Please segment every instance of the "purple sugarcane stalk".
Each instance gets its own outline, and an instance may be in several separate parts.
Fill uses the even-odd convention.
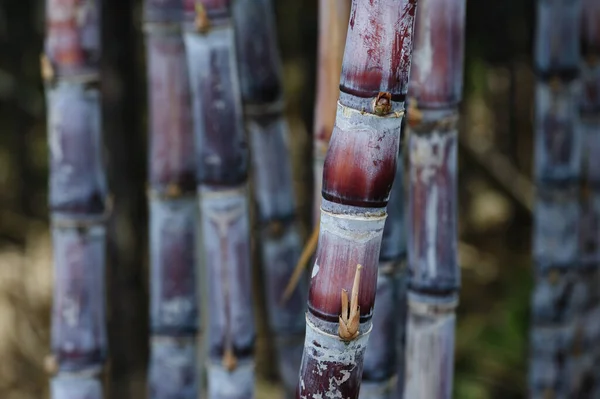
[[[387,208],[388,216],[385,223],[379,260],[377,283],[376,304],[373,313],[373,329],[370,335],[368,347],[365,354],[363,377],[360,394],[360,399],[389,399],[397,397],[396,392],[402,392],[404,384],[404,373],[407,278],[405,269],[406,261],[406,234],[404,190],[403,176],[404,172],[404,165],[400,156],[397,164],[396,177],[393,184]]]
[[[342,67],[339,99],[335,123],[324,165],[319,241],[310,282],[305,345],[300,374],[298,397],[337,397],[357,399],[360,390],[365,352],[372,325],[372,316],[377,286],[378,264],[387,204],[395,174],[411,56],[415,1],[374,0],[370,1],[353,0]]]
[[[408,258],[409,280],[405,398],[451,398],[454,368],[455,309],[457,305],[460,276],[457,255],[457,161],[458,107],[462,97],[465,20],[465,0],[420,0],[416,21],[414,58],[409,89],[408,142],[409,163]]]
[[[598,338],[592,340],[590,327],[599,326],[598,317],[592,313],[592,305],[598,298],[596,266],[585,259],[589,250],[581,246],[589,239],[583,216],[588,205],[581,203],[582,158],[584,138],[580,115],[581,79],[580,71],[581,67],[580,41],[582,6],[582,0],[538,0],[535,63],[537,73],[534,165],[537,195],[534,216],[533,258],[535,266],[535,286],[532,298],[532,321],[530,348],[529,398],[555,397],[560,398],[591,397],[590,377],[595,370],[591,353]]]
[[[207,282],[208,298],[208,330],[207,345],[208,397],[212,399],[244,399],[254,397],[254,361],[253,357],[255,334],[252,299],[249,212],[247,186],[248,172],[248,146],[245,133],[241,93],[238,71],[231,5],[228,0],[203,0],[187,3],[189,14],[194,19],[186,24],[185,39],[192,97],[196,155],[196,173],[202,222],[201,226],[205,272],[202,278]]]
[[[200,376],[197,358],[197,337],[199,333],[199,317],[195,251],[197,220],[194,137],[186,53],[181,29],[184,15],[183,1],[162,2],[147,0],[144,10],[148,77],[149,129],[149,201],[150,223],[150,283],[151,355],[148,375],[149,399],[196,399],[200,391]]]
[[[270,329],[274,336],[280,376],[288,397],[293,397],[298,381],[298,370],[302,354],[305,325],[304,319],[307,287],[307,282],[304,278],[288,298],[282,299],[285,286],[290,279],[301,250],[301,243],[297,225],[289,144],[289,129],[283,114],[284,110],[281,63],[277,46],[277,37],[272,0],[238,0],[234,7],[237,53],[246,126],[249,136],[252,155],[253,194],[256,205],[260,242],[262,273],[265,283],[267,309]]]
[[[98,87],[100,76],[100,3],[74,0],[46,0],[46,37],[42,65],[42,74],[45,82],[48,113],[48,139],[50,155],[49,204],[54,255],[54,289],[52,313],[51,341],[52,355],[47,363],[53,376],[50,389],[52,399],[101,399],[103,392],[101,376],[108,351],[105,314],[105,247],[106,243],[107,187],[102,155],[100,93]]]
[[[583,181],[584,187],[581,200],[580,250],[584,269],[590,269],[591,292],[589,307],[585,312],[583,324],[585,352],[583,364],[585,374],[578,377],[583,380],[581,384],[586,387],[582,391],[590,397],[600,397],[600,347],[597,343],[600,339],[600,65],[597,60],[600,55],[600,3],[593,0],[582,0],[582,28],[581,32],[582,52],[581,76],[583,85],[580,108],[582,135]]]

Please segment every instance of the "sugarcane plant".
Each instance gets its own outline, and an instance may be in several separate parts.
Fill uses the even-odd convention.
[[[462,97],[465,22],[465,0],[420,0],[416,21],[414,59],[409,87],[408,136],[409,177],[408,240],[408,265],[409,273],[406,375],[404,398],[451,398],[452,392],[456,314],[460,276],[457,255],[457,158],[458,106]]]
[[[108,350],[105,314],[105,259],[107,203],[107,186],[102,154],[100,76],[100,2],[77,0],[46,0],[46,35],[41,67],[46,89],[48,124],[48,140],[50,156],[49,197],[54,266],[54,289],[52,311],[51,342],[52,354],[47,363],[50,372],[54,374],[50,384],[50,394],[53,399],[101,399],[103,394],[102,373]]]
[[[274,337],[279,373],[288,397],[293,397],[298,381],[298,371],[302,353],[305,324],[304,320],[307,286],[304,278],[284,300],[283,292],[300,255],[301,245],[296,216],[289,144],[289,129],[284,116],[284,103],[281,65],[278,48],[273,5],[271,0],[239,0],[234,3],[234,14],[237,52],[246,127],[250,142],[254,200],[256,205],[260,244],[259,249],[266,294],[266,302],[270,329]]]
[[[245,132],[231,6],[228,0],[199,0],[186,3],[186,14],[191,17],[184,34],[191,90],[196,153],[196,173],[201,214],[201,229],[205,272],[202,278],[207,282],[208,298],[208,322],[207,351],[208,397],[213,398],[251,398],[254,390],[254,366],[253,355],[255,335],[251,288],[250,237],[247,184],[248,174],[248,149]]]
[[[377,284],[378,262],[388,199],[395,174],[411,56],[415,1],[375,0],[370,2],[353,0],[351,9],[343,60],[336,118],[324,164],[319,238],[315,260],[311,275],[306,320],[306,335],[298,389],[298,397],[339,397],[355,399],[359,396],[365,351],[372,326],[372,316]]]
[[[585,187],[582,198],[581,237],[581,250],[585,267],[591,269],[591,294],[589,308],[584,319],[586,335],[586,344],[590,349],[586,356],[585,367],[588,388],[586,393],[591,397],[600,397],[600,370],[597,366],[600,362],[600,348],[597,344],[600,340],[600,62],[600,2],[593,0],[583,0],[582,9],[582,70],[583,92],[581,106],[582,139],[584,166],[583,170]]]
[[[147,0],[144,12],[146,38],[149,124],[149,201],[150,223],[150,287],[151,351],[148,381],[150,398],[161,399],[197,398],[199,393],[199,376],[197,338],[199,330],[199,319],[195,254],[197,216],[194,138],[186,55],[181,27],[183,22],[184,10],[182,0],[166,2]]]
[[[582,0],[537,0],[537,26],[535,51],[536,89],[534,174],[536,186],[536,201],[534,215],[533,256],[535,275],[535,285],[532,297],[530,347],[529,396],[533,398],[555,397],[560,398],[589,397],[584,393],[587,389],[586,354],[593,343],[586,342],[585,315],[597,290],[593,285],[593,270],[583,258],[580,248],[582,235],[581,220],[580,190],[582,175],[582,132],[580,120],[581,68],[580,43]]]

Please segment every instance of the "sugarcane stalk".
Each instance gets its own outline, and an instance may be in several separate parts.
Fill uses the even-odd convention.
[[[256,204],[262,269],[266,290],[266,301],[270,331],[274,334],[278,367],[282,381],[288,397],[293,397],[298,381],[298,371],[302,353],[305,324],[304,320],[307,286],[307,279],[302,279],[288,297],[282,300],[284,289],[292,274],[301,250],[301,245],[296,216],[289,144],[289,129],[283,113],[284,109],[281,63],[279,55],[273,6],[271,0],[238,0],[234,7],[237,53],[246,126],[250,141],[254,200]]]
[[[317,82],[313,132],[314,140],[313,156],[314,164],[313,168],[314,174],[314,219],[317,228],[320,214],[321,193],[324,162],[330,139],[334,126],[336,111],[336,107],[339,91],[339,84],[350,11],[350,0],[319,0],[319,24]]]
[[[342,67],[339,99],[335,123],[324,165],[319,240],[310,282],[305,343],[298,390],[298,397],[339,397],[355,399],[359,396],[366,345],[372,326],[372,316],[377,285],[378,262],[388,199],[395,174],[412,48],[412,35],[416,1],[397,1],[389,0],[369,1],[353,0]]]
[[[583,90],[580,106],[580,110],[582,134],[583,182],[584,186],[581,199],[580,251],[584,268],[590,270],[591,290],[589,309],[585,311],[583,318],[584,344],[590,351],[585,351],[582,370],[586,374],[579,377],[582,381],[581,385],[585,386],[584,391],[590,397],[600,397],[600,371],[597,366],[600,362],[600,349],[596,343],[600,340],[600,158],[600,13],[600,3],[592,0],[582,0],[582,62],[581,66]]]
[[[191,90],[196,153],[196,174],[202,219],[201,232],[204,249],[204,278],[208,283],[208,333],[207,346],[208,396],[215,399],[236,398],[252,398],[254,389],[254,364],[253,355],[255,335],[251,288],[250,240],[247,184],[248,172],[248,153],[244,124],[240,82],[238,76],[234,31],[229,0],[203,0],[187,3],[186,13],[193,18],[186,23],[185,43],[187,52]]]
[[[454,339],[460,277],[457,255],[457,164],[458,106],[462,96],[465,22],[465,0],[420,0],[416,21],[414,60],[409,88],[408,143],[409,162],[408,259],[409,278],[406,374],[404,398],[451,398],[454,370]]]
[[[385,223],[379,260],[377,283],[376,304],[373,313],[373,329],[370,335],[369,342],[365,355],[362,384],[360,394],[360,399],[386,399],[396,397],[396,392],[402,392],[404,381],[404,355],[406,312],[406,289],[407,279],[405,267],[406,261],[406,227],[404,213],[404,186],[403,181],[404,167],[402,159],[398,160],[396,174],[387,209],[388,216]]]
[[[47,0],[46,5],[46,38],[41,67],[45,83],[48,114],[48,139],[50,156],[49,203],[54,261],[54,290],[52,310],[51,343],[52,354],[47,363],[50,372],[55,374],[51,379],[50,390],[52,399],[74,399],[78,398],[101,399],[103,394],[102,373],[108,350],[105,314],[105,259],[107,203],[107,187],[101,149],[102,143],[100,112],[99,72],[100,52],[100,2],[69,0]]]
[[[192,122],[191,103],[186,54],[181,27],[184,20],[184,9],[182,1],[159,2],[148,0],[144,9],[148,76],[149,122],[149,194],[150,229],[150,284],[151,354],[148,374],[149,398],[170,399],[197,398],[200,391],[197,339],[200,325],[196,281],[197,272],[195,254],[197,219],[194,137]]]
[[[580,185],[582,176],[582,133],[579,108],[581,89],[580,68],[581,64],[580,43],[582,1],[539,0],[537,4],[537,23],[535,61],[537,75],[536,100],[534,174],[536,189],[536,201],[534,215],[533,257],[535,268],[535,284],[532,300],[532,326],[530,334],[530,350],[529,397],[534,398],[554,397],[559,398],[587,397],[586,347],[592,344],[587,342],[584,319],[593,293],[593,269],[586,267],[580,249],[582,234],[581,223]]]

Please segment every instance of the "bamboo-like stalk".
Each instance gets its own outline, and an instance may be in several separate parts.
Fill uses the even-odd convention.
[[[580,53],[581,1],[539,0],[537,4],[537,24],[535,58],[537,77],[536,97],[535,180],[537,194],[534,216],[533,257],[535,267],[535,285],[532,301],[532,321],[530,349],[529,397],[534,398],[554,397],[559,398],[589,397],[586,373],[589,348],[594,344],[588,341],[584,318],[593,296],[593,271],[585,265],[580,249],[581,229],[580,183],[582,176],[582,135],[579,112],[581,58]]]
[[[403,182],[404,166],[401,158],[397,164],[396,177],[393,184],[387,209],[388,216],[385,223],[379,260],[377,283],[376,304],[373,313],[373,326],[365,356],[362,384],[360,394],[360,399],[385,399],[397,397],[396,391],[402,393],[404,382],[404,355],[406,312],[406,287],[407,279],[405,267],[406,262],[406,230],[404,206],[404,186]]]
[[[42,58],[42,74],[45,81],[48,112],[48,137],[50,156],[49,203],[54,254],[54,288],[51,337],[52,355],[47,366],[56,374],[51,380],[51,398],[56,399],[101,399],[103,392],[101,377],[107,354],[107,336],[105,322],[105,260],[107,200],[107,185],[102,157],[99,80],[100,44],[100,3],[71,0],[47,0],[46,5],[46,31],[45,52]]]
[[[375,0],[370,2],[353,0],[351,10],[341,75],[340,93],[335,123],[324,165],[319,241],[311,277],[309,292],[305,346],[301,368],[298,396],[358,398],[366,346],[372,326],[372,315],[377,285],[378,262],[388,199],[395,174],[412,48],[412,35],[416,1]]]
[[[266,289],[266,302],[270,329],[274,335],[276,351],[280,375],[288,397],[293,397],[298,381],[298,370],[302,354],[305,324],[304,320],[307,285],[307,280],[303,279],[289,298],[282,300],[283,292],[301,252],[301,245],[296,218],[290,151],[288,147],[289,129],[283,114],[284,106],[281,65],[278,48],[272,0],[238,0],[234,7],[237,51],[240,74],[246,126],[250,139],[254,197],[257,209],[257,221],[259,225],[260,249],[263,276]]]
[[[451,398],[454,364],[455,310],[457,305],[460,280],[457,252],[457,139],[458,105],[462,97],[465,18],[465,0],[420,0],[416,23],[414,59],[409,88],[408,144],[409,162],[409,211],[408,259],[409,277],[406,376],[404,398]]]
[[[323,169],[325,158],[335,121],[336,107],[339,91],[339,81],[343,58],[351,4],[350,0],[319,0],[319,26],[317,83],[314,125],[313,129],[314,141],[313,155],[314,163],[313,169],[314,173],[314,221],[318,221],[320,213],[321,196]]]
[[[590,397],[600,397],[600,347],[597,343],[600,339],[600,62],[600,3],[593,0],[583,0],[582,5],[582,73],[583,93],[580,104],[583,153],[583,178],[584,188],[582,198],[580,250],[582,257],[583,267],[590,270],[591,294],[589,308],[583,317],[583,328],[586,344],[591,346],[589,350],[585,352],[582,370],[587,374],[579,377],[583,380],[582,385],[586,386],[585,393]]]
[[[148,79],[149,113],[149,186],[150,236],[150,278],[151,354],[148,381],[150,398],[161,399],[198,398],[200,384],[197,362],[197,337],[199,330],[199,317],[196,280],[195,242],[197,219],[194,141],[186,54],[181,29],[184,13],[182,0],[167,3],[147,1],[145,7],[145,21]]]
[[[248,152],[244,126],[240,83],[238,77],[234,31],[230,3],[226,0],[197,0],[189,14],[195,17],[185,34],[192,98],[196,148],[198,190],[202,219],[201,226],[206,274],[203,278],[208,282],[208,307],[211,311],[208,317],[208,394],[211,399],[252,398],[254,389],[254,365],[253,356],[255,333],[251,289],[250,240],[247,186],[248,170]]]

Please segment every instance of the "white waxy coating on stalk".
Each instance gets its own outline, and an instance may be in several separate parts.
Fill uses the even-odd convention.
[[[411,164],[410,173],[411,184],[415,187],[421,187],[426,190],[425,221],[426,247],[424,251],[426,263],[430,278],[435,278],[439,272],[438,255],[438,226],[447,220],[439,220],[439,210],[440,202],[445,200],[439,195],[448,196],[446,188],[440,189],[437,177],[446,169],[451,178],[456,178],[456,143],[458,134],[456,130],[444,131],[439,129],[427,134],[412,133],[410,139],[410,160]]]
[[[536,106],[535,151],[534,158],[536,179],[551,180],[572,179],[580,174],[582,159],[582,135],[579,120],[579,104],[578,100],[581,96],[581,84],[576,80],[562,86],[554,87],[549,83],[538,83],[536,87]]]
[[[364,244],[382,235],[383,229],[387,215],[370,216],[337,214],[331,213],[325,210],[321,209],[321,232],[328,232],[341,239],[351,241],[357,244]]]
[[[251,361],[246,362],[239,362],[237,366],[233,371],[229,371],[220,364],[209,363],[207,367],[209,384],[208,389],[208,397],[212,399],[250,399],[254,397],[255,364]]]
[[[454,344],[456,317],[455,312],[421,314],[411,306],[408,325],[406,350],[407,354],[406,380],[404,398],[428,398],[447,399],[451,398],[454,355]],[[440,378],[448,378],[448,380],[440,380]]]
[[[158,328],[169,327],[186,329],[197,328],[197,303],[196,287],[192,284],[188,286],[183,285],[190,280],[195,281],[195,264],[194,247],[196,231],[197,209],[197,203],[194,195],[180,198],[164,200],[153,198],[150,203],[150,220],[151,264],[150,268],[151,276],[151,309],[152,325]],[[168,296],[169,291],[173,290],[173,286],[177,287],[178,295]]]
[[[342,394],[339,387],[349,380],[352,370],[358,366],[357,361],[358,358],[364,356],[372,326],[370,322],[365,323],[361,325],[358,336],[353,341],[343,341],[338,335],[330,334],[324,331],[322,327],[316,326],[311,319],[311,315],[307,314],[306,321],[305,349],[304,356],[312,359],[317,362],[316,370],[312,371],[320,375],[328,369],[328,364],[334,364],[342,366],[347,369],[341,371],[341,378],[330,377],[328,386],[325,390],[318,392],[311,392],[313,398],[321,397],[323,399],[342,399]],[[301,372],[300,379],[301,391],[306,385]],[[304,395],[299,395],[303,399],[310,399]],[[303,358],[303,366],[305,361]]]
[[[387,160],[396,158],[399,150],[401,122],[402,113],[391,113],[384,116],[378,116],[373,114],[360,112],[338,103],[335,125],[330,144],[331,151],[335,151],[338,146],[357,154],[374,153],[378,158],[373,158],[363,167],[359,169],[366,174],[366,180],[371,181],[378,172],[378,168],[370,164],[378,165]],[[345,162],[354,162],[354,160],[346,158]],[[368,148],[377,148],[369,152]]]
[[[254,194],[259,211],[259,217],[261,221],[279,217],[288,217],[295,212],[295,207],[293,195],[291,162],[289,158],[288,127],[285,118],[281,116],[269,122],[257,121],[250,117],[246,117],[246,124],[253,154],[252,160],[254,181]]]
[[[580,211],[578,191],[574,190],[566,191],[560,188],[550,191],[551,197],[538,196],[537,203],[535,209],[533,245],[533,257],[543,267],[565,265],[571,264],[576,261],[579,255],[579,227]]]
[[[91,377],[87,377],[76,374],[70,375],[64,374],[59,377],[51,379],[50,386],[51,398],[56,399],[102,399],[102,385],[99,379]]]
[[[202,231],[207,275],[211,282],[209,287],[211,308],[209,327],[209,339],[211,343],[222,342],[228,333],[235,347],[249,348],[254,341],[255,333],[250,282],[250,252],[247,189],[245,185],[239,187],[222,190],[200,186],[199,198],[202,217]]]
[[[398,378],[394,375],[393,377],[387,380],[383,381],[363,381],[360,388],[359,399],[368,399],[372,398],[385,399],[393,399],[395,392]]]

